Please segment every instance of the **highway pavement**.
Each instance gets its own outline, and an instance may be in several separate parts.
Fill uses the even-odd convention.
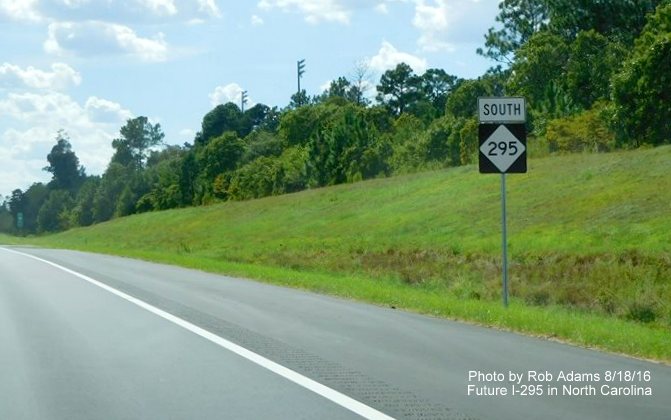
[[[524,336],[250,281],[124,258],[71,251],[16,247],[0,247],[0,419],[304,419],[379,418],[436,419],[469,418],[494,419],[671,419],[671,367]]]

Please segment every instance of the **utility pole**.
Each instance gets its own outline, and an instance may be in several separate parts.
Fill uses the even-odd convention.
[[[305,59],[300,59],[302,60],[297,61],[297,79],[298,89],[297,93],[300,94],[301,90],[300,79],[301,81],[302,76],[305,72]]]
[[[241,92],[241,110],[244,114],[245,109],[245,105],[246,105],[248,101],[247,98],[247,91],[245,90]]]

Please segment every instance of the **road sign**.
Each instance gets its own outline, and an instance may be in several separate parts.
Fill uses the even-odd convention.
[[[502,222],[503,302],[504,306],[508,307],[508,271],[507,238],[506,183],[506,173],[527,173],[526,152],[526,106],[525,99],[521,97],[484,97],[478,98],[479,130],[479,167],[480,173],[501,173]]]
[[[478,99],[479,121],[481,123],[526,123],[526,110],[525,99],[521,97],[483,97]]]
[[[526,150],[526,129],[524,124],[481,124],[479,127],[479,165],[480,173],[527,173]]]
[[[24,225],[24,216],[22,212],[18,212],[16,218],[16,224],[18,229],[23,229]]]

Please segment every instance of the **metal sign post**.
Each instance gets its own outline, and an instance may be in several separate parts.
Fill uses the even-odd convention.
[[[526,106],[524,98],[515,97],[478,98],[479,122],[479,169],[481,173],[501,173],[502,229],[502,297],[504,306],[508,307],[508,275],[506,187],[506,173],[527,173],[526,148]]]
[[[502,293],[504,306],[508,307],[508,268],[507,245],[507,225],[506,202],[506,173],[501,173],[501,185],[502,207],[502,259],[503,263],[502,267],[503,271],[503,289]]]

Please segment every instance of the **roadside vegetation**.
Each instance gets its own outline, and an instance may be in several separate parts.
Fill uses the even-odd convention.
[[[477,97],[522,95],[528,100],[529,132],[538,140],[529,154],[536,155],[590,151],[605,152],[671,142],[671,107],[668,95],[671,88],[671,2],[667,0],[588,2],[573,0],[503,0],[496,24],[486,35],[480,54],[492,60],[493,67],[479,78],[463,80],[443,69],[431,68],[420,75],[403,62],[374,80],[365,63],[358,64],[351,75],[335,77],[327,90],[311,96],[303,90],[293,95],[285,108],[256,104],[244,110],[234,103],[220,104],[205,115],[192,143],[167,146],[161,127],[142,115],[128,120],[111,144],[114,153],[105,172],[100,176],[86,175],[65,131],[58,132],[45,169],[53,177],[49,183],[35,183],[25,190],[15,189],[0,208],[0,232],[27,234],[63,231],[73,227],[86,226],[133,214],[229,201],[238,201],[375,178],[473,164],[477,159]]]
[[[232,103],[219,105],[206,114],[192,143],[167,146],[161,127],[142,116],[128,120],[112,143],[114,154],[102,176],[87,175],[64,131],[57,134],[45,168],[53,180],[13,191],[0,208],[0,230],[3,243],[30,243],[126,255],[260,279],[421,312],[469,320],[646,357],[671,361],[671,206],[671,145],[671,2],[667,0],[588,2],[573,0],[503,0],[499,5],[500,12],[479,53],[492,60],[493,67],[479,78],[464,80],[437,68],[419,74],[402,62],[374,82],[363,63],[351,75],[335,78],[327,90],[312,96],[300,90],[283,109],[257,104],[245,110]],[[507,312],[500,307],[500,203],[498,177],[477,174],[477,97],[517,95],[527,98],[529,174],[509,176],[509,212],[512,306]]]
[[[268,281],[419,312],[462,319],[649,358],[671,361],[671,241],[667,240],[670,229],[671,178],[666,171],[671,155],[671,146],[605,154],[579,154],[530,160],[529,174],[509,176],[510,287],[513,305],[506,311],[501,305],[500,194],[498,176],[480,175],[473,166],[368,181],[243,202],[229,202],[209,206],[137,215],[44,237],[12,240],[16,242],[117,254]]]

